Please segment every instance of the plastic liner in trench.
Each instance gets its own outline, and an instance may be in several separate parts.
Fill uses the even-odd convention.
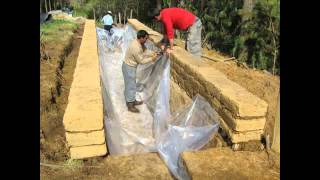
[[[136,154],[150,152],[158,152],[174,176],[179,179],[190,179],[182,163],[180,157],[181,152],[186,151],[198,150],[206,144],[215,134],[218,130],[219,126],[218,120],[219,116],[216,112],[202,96],[196,95],[190,105],[171,114],[169,101],[170,95],[170,60],[166,55],[160,56],[157,62],[138,66],[137,71],[137,94],[136,98],[145,102],[142,106],[137,106],[141,112],[139,114],[128,112],[124,97],[124,82],[121,67],[124,60],[126,50],[132,41],[136,39],[136,32],[129,24],[122,28],[113,28],[112,36],[106,33],[105,29],[97,28],[98,49],[100,65],[100,70],[104,108],[104,115],[108,148],[111,155]],[[146,46],[148,50],[160,51],[151,41],[147,41]]]

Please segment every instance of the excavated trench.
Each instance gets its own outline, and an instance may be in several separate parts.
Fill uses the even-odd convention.
[[[172,113],[182,108],[191,103],[192,100],[183,89],[181,89],[177,83],[175,83],[171,75],[170,82],[170,98],[169,102],[170,104],[170,109],[171,113]],[[202,148],[201,147],[202,150],[210,148],[231,146],[231,144],[230,140],[228,138],[221,128],[219,128],[219,130],[213,138]]]
[[[175,112],[180,109],[181,109],[190,104],[192,101],[191,99],[183,89],[181,89],[177,83],[175,83],[172,76],[170,76],[170,99],[169,97],[170,111],[171,113]],[[209,141],[205,146],[201,148],[201,150],[218,147],[221,147],[230,146],[231,144],[230,140],[227,137],[226,133],[220,128],[218,132],[214,137],[214,138]],[[107,160],[108,163],[115,159],[109,158],[103,158],[97,157],[99,158],[95,158],[85,159],[84,161],[86,165],[95,164],[96,161],[101,162]],[[103,174],[110,171],[111,173],[113,168],[109,169],[111,167],[107,166],[107,171],[103,170],[105,171],[101,172]],[[116,177],[115,173],[111,175],[110,173],[109,174],[105,176],[112,176]],[[64,63],[60,64],[61,69],[62,68],[64,67]],[[148,153],[146,156],[154,154],[155,153]],[[108,152],[109,154],[109,149],[110,147],[108,145]],[[96,172],[91,170],[90,170],[90,172]],[[106,106],[105,103],[104,106]],[[108,131],[108,129],[105,130]],[[115,163],[117,163],[116,160]],[[118,163],[117,166],[118,168]]]
[[[170,105],[170,113],[173,113],[180,109],[184,108],[192,103],[191,99],[188,95],[183,89],[178,86],[179,82],[175,82],[173,77],[174,76],[170,75],[170,97],[169,101]],[[201,149],[206,149],[210,148],[231,146],[234,145],[231,140],[228,136],[224,129],[220,127],[218,131],[214,137]],[[238,143],[238,150],[255,151],[260,151],[264,149],[264,145],[262,141],[253,140],[253,141],[244,142],[242,143]],[[105,130],[108,132],[108,129]],[[108,149],[110,148],[109,146]]]
[[[119,107],[117,100],[110,98],[113,96],[123,96],[122,92],[118,94],[113,94],[113,92],[108,92],[112,89],[111,85],[115,85],[115,81],[109,82],[112,81],[104,76],[116,76],[111,78],[117,79],[117,81],[122,81],[123,78],[118,77],[113,73],[108,74],[108,70],[110,71],[111,69],[104,70],[103,61],[115,61],[112,59],[121,58],[121,55],[116,55],[113,57],[108,57],[108,53],[115,53],[123,51],[123,48],[121,51],[121,47],[117,47],[120,41],[123,43],[123,39],[121,40],[117,37],[115,37],[116,40],[108,40],[115,43],[112,47],[107,45],[102,45],[101,46],[102,42],[98,42],[99,51],[109,51],[104,53],[99,52],[100,65],[102,69],[100,69],[100,73],[105,73],[101,76],[103,84],[102,87],[104,89],[109,89],[109,90],[102,90],[104,99],[105,132],[107,133],[106,138],[108,150],[109,154],[113,144],[109,142],[111,137],[114,132],[118,133],[113,129],[119,126],[106,125],[110,118],[114,118],[116,109]],[[191,104],[192,100],[183,89],[181,89],[177,83],[175,83],[172,76],[170,76],[170,95],[169,99],[170,111],[171,114],[185,108]],[[227,136],[222,132],[221,127],[218,132],[202,149],[206,149],[216,147],[224,147],[232,144],[228,141]],[[128,115],[123,115],[123,119],[130,117]],[[101,30],[98,30],[98,34],[101,34]],[[97,35],[98,39],[101,35]],[[154,45],[151,41],[148,42],[151,43]],[[112,65],[115,63],[111,63],[111,67]],[[109,103],[110,100],[113,103]],[[123,123],[121,126],[125,126]],[[135,114],[130,114],[133,116]],[[124,154],[123,153],[118,154]]]
[[[124,90],[124,82],[121,68],[124,60],[126,50],[129,46],[136,38],[136,32],[129,24],[124,28],[114,28],[114,32],[111,36],[102,29],[97,28],[98,48],[99,62],[104,114],[104,123],[107,149],[110,155],[130,155],[153,152],[157,151],[173,175],[180,178],[188,176],[183,168],[179,166],[179,157],[180,153],[186,150],[196,150],[210,148],[220,146],[227,146],[221,135],[215,135],[218,130],[219,115],[202,96],[196,96],[191,99],[173,80],[173,78],[170,74],[170,59],[165,55],[159,56],[156,62],[138,66],[136,70],[137,76],[137,90],[136,99],[144,101],[144,104],[136,107],[141,111],[138,114],[127,111],[123,92]],[[158,50],[151,40],[145,44],[147,49],[144,53],[149,53],[150,50]]]
[[[201,127],[208,128],[221,121],[221,117],[213,110],[212,101],[207,93],[216,93],[207,89],[213,87],[198,87],[200,83],[192,82],[198,76],[193,72],[188,72],[187,65],[177,65],[175,55],[171,61],[165,56],[159,56],[159,60],[154,63],[138,66],[137,73],[137,98],[142,99],[146,102],[137,108],[141,110],[139,114],[128,112],[125,104],[124,93],[124,82],[121,68],[126,49],[131,41],[136,38],[136,30],[131,25],[117,29],[112,36],[106,34],[103,29],[96,28],[94,22],[86,23],[87,31],[85,31],[76,69],[74,75],[73,88],[70,89],[69,103],[64,116],[64,124],[66,131],[66,136],[70,149],[71,158],[80,159],[104,155],[108,153],[112,155],[123,154],[136,154],[148,152],[156,152],[156,142],[171,123],[180,123],[184,126]],[[203,140],[200,147],[206,144],[205,148],[226,146],[231,144],[226,137],[226,133],[220,127],[218,135],[208,143],[209,135],[199,133],[199,138]],[[146,44],[148,50],[157,50],[153,39]],[[175,68],[187,76],[187,77],[176,78]],[[199,96],[195,94],[198,90],[201,94],[200,105],[193,105]],[[182,59],[191,60],[187,53],[183,53]],[[201,124],[192,124],[198,120]],[[229,86],[235,86],[230,81]],[[184,90],[179,88],[181,83]],[[98,96],[102,92],[102,99]],[[190,120],[191,124],[184,122]],[[182,85],[188,85],[187,89]],[[191,87],[192,93],[188,92]],[[184,112],[183,108],[189,109]],[[170,125],[179,127],[177,124]],[[187,96],[192,96],[192,100]],[[91,60],[96,58],[98,61]],[[235,106],[227,106],[233,108]]]

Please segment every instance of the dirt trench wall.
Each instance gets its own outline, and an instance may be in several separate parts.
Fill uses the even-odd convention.
[[[175,81],[191,98],[198,93],[203,96],[220,115],[223,119],[220,120],[221,126],[226,132],[233,143],[246,142],[252,140],[260,140],[262,135],[266,120],[266,116],[268,104],[239,85],[229,79],[223,74],[217,70],[211,67],[207,67],[206,64],[194,58],[190,53],[179,47],[175,47],[170,56],[171,62],[171,75]],[[150,38],[154,43],[158,44],[162,38],[161,34],[151,29],[135,19],[129,19],[128,23],[138,30],[144,29],[150,34]]]

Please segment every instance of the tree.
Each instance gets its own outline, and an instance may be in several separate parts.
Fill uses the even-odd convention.
[[[162,8],[161,3],[162,5],[162,0],[157,0],[156,3],[156,8],[160,10]]]
[[[51,1],[49,0],[49,10],[51,11],[52,10],[51,7]]]
[[[186,7],[190,9],[203,21],[204,42],[208,42],[209,45],[220,51],[236,57],[240,62],[244,62],[250,65],[252,68],[265,69],[275,74],[279,74],[280,43],[279,24],[280,20],[279,5],[280,0],[262,0],[258,1],[252,0],[235,0],[231,1],[225,0],[212,0],[207,2],[207,4],[203,11],[196,11],[202,7],[196,3],[186,3]]]
[[[244,0],[242,11],[243,12],[242,17],[242,21],[246,21],[247,20],[252,16],[252,12],[255,4],[255,0]]]
[[[56,0],[53,1],[54,9],[55,11],[56,9]]]
[[[45,0],[45,7],[46,13],[48,13],[47,4],[47,0]]]

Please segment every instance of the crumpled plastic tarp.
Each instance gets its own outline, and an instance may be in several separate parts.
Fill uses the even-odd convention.
[[[108,148],[111,155],[136,154],[150,152],[158,152],[174,176],[179,179],[190,179],[182,163],[180,156],[181,152],[186,151],[198,150],[206,144],[215,134],[218,130],[219,126],[217,113],[203,97],[196,95],[190,105],[171,114],[169,101],[170,97],[170,60],[168,56],[164,55],[159,56],[156,62],[138,66],[137,71],[137,100],[143,100],[144,104],[136,107],[140,110],[139,114],[128,112],[124,97],[124,82],[121,67],[124,60],[126,50],[132,41],[136,39],[136,32],[129,24],[122,28],[112,28],[111,36],[103,29],[97,27],[97,37],[103,100],[104,104],[104,116]],[[159,51],[159,49],[150,41],[145,44],[148,50]]]

